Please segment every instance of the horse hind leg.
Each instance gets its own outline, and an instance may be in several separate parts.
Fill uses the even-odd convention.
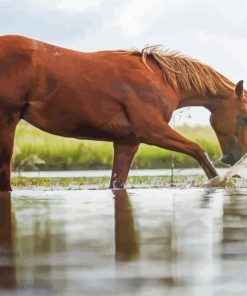
[[[11,177],[11,160],[13,151],[14,139],[15,129],[20,117],[19,118],[19,113],[17,114],[7,114],[6,111],[4,112],[1,111],[0,114],[0,192],[8,192],[12,190],[11,187],[10,181]]]
[[[114,143],[114,158],[113,163],[112,174],[110,184],[110,188],[124,188],[128,175],[131,164],[135,154],[136,154],[137,150],[138,150],[139,144],[135,143],[133,144],[124,144]]]

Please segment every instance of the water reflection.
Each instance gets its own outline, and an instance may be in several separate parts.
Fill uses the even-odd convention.
[[[0,288],[11,288],[15,287],[16,283],[15,258],[15,245],[14,236],[15,232],[14,227],[14,214],[12,211],[12,204],[11,197],[10,193],[1,193],[0,198]]]
[[[233,191],[229,191],[225,193],[223,209],[222,226],[222,238],[219,250],[219,272],[215,280],[219,284],[224,284],[224,291],[229,293],[230,290],[237,295],[246,295],[246,286],[242,284],[247,282],[246,264],[247,262],[247,205],[246,192],[235,190]],[[236,289],[233,289],[234,285]]]
[[[230,191],[226,196],[224,204],[223,213],[223,221],[222,244],[222,258],[225,259],[238,258],[239,260],[243,260],[247,258],[247,212],[246,195],[242,195],[241,192],[234,191],[232,192]]]
[[[17,256],[16,257],[16,279],[18,287],[33,287],[42,291],[52,291],[55,293],[57,284],[61,290],[66,287],[66,269],[60,269],[60,264],[58,260],[59,256],[67,251],[66,244],[66,231],[64,228],[65,222],[57,212],[60,210],[58,203],[55,207],[56,211],[53,207],[54,203],[52,199],[48,200],[41,195],[38,199],[29,199],[23,198],[15,200],[16,216],[17,223],[16,227],[17,231],[15,244]],[[58,216],[60,216],[58,225],[56,222]]]
[[[0,199],[0,296],[3,288],[18,289],[18,295],[33,295],[39,292],[43,295],[160,295],[166,293],[175,295],[227,295],[231,292],[243,296],[247,288],[247,275],[246,271],[247,255],[247,199],[245,190],[193,189],[161,189],[139,190],[41,192],[36,194],[14,194],[12,201],[8,195]]]
[[[112,190],[115,198],[115,254],[116,260],[123,260],[128,261],[137,257],[139,253],[139,235],[136,229],[134,219],[133,209],[129,198],[126,189],[120,190]]]

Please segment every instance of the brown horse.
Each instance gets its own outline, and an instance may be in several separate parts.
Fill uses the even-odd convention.
[[[216,171],[202,148],[174,131],[168,124],[174,110],[186,106],[205,106],[211,113],[211,123],[218,137],[224,155],[222,160],[232,165],[247,151],[247,106],[242,81],[235,85],[210,67],[199,62],[175,53],[161,52],[157,47],[147,48],[141,52],[135,51],[105,51],[90,53],[77,52],[20,36],[0,36],[0,191],[10,191],[10,164],[13,147],[15,128],[21,118],[44,131],[61,136],[95,140],[110,141],[114,143],[114,160],[110,187],[123,187],[126,181],[131,163],[140,143],[144,143],[184,153],[197,160],[209,178],[217,176]]]

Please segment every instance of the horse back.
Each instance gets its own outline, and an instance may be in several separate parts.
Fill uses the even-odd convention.
[[[5,57],[2,61],[12,77],[8,81],[8,88],[13,88],[12,100],[17,100],[19,104],[26,107],[22,109],[22,117],[27,121],[37,127],[48,132],[65,136],[101,140],[113,140],[133,136],[134,131],[133,122],[130,117],[130,112],[135,112],[134,119],[141,121],[149,110],[154,109],[158,116],[162,113],[168,120],[177,102],[177,97],[173,101],[168,98],[175,95],[165,84],[162,75],[157,66],[152,65],[152,71],[148,70],[139,57],[122,55],[121,52],[105,51],[89,53],[75,51],[19,36],[5,36],[0,38],[0,47],[4,43],[0,53],[0,57]],[[164,99],[167,95],[168,100]],[[131,99],[135,97],[135,101]]]

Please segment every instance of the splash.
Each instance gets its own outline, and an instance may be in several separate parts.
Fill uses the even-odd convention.
[[[243,187],[247,187],[247,152],[246,154],[242,156],[242,158],[231,167],[227,171],[224,176],[218,176],[210,180],[208,184],[209,187],[219,187],[230,188]]]

